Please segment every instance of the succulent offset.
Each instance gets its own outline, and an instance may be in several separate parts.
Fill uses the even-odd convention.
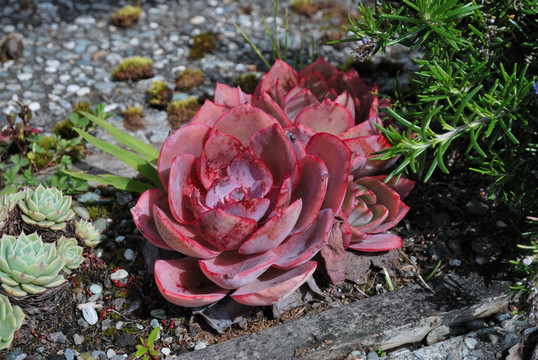
[[[58,239],[56,244],[58,252],[65,261],[65,266],[63,270],[68,274],[73,270],[77,269],[80,264],[84,261],[83,250],[82,246],[78,246],[78,241],[74,238],[67,238],[64,236],[62,236]]]
[[[95,228],[91,222],[84,219],[79,220],[81,221],[75,220],[75,234],[79,239],[83,240],[85,246],[90,247],[94,247],[100,243],[100,232]]]
[[[0,350],[8,348],[12,341],[15,333],[20,327],[24,318],[24,314],[20,308],[20,307],[11,305],[9,299],[0,293]]]
[[[396,224],[409,208],[401,202],[398,192],[410,191],[414,183],[408,180],[395,186],[385,185],[374,175],[391,165],[392,161],[376,161],[372,153],[390,146],[376,126],[383,126],[378,114],[379,104],[388,105],[387,101],[379,101],[354,71],[343,73],[321,59],[298,73],[280,59],[262,79],[253,95],[218,83],[213,102],[207,100],[187,125],[171,133],[161,148],[158,165],[159,176],[164,190],[151,189],[142,194],[132,212],[135,223],[145,237],[159,247],[174,250],[187,256],[176,260],[157,260],[154,269],[157,286],[165,298],[178,305],[192,307],[214,303],[229,294],[237,302],[248,305],[270,305],[283,299],[311,277],[318,264],[311,259],[320,251],[332,282],[341,281],[346,259],[340,255],[349,247],[369,251],[383,251],[401,246],[394,235],[381,233]],[[340,249],[338,256],[331,253],[326,248]]]
[[[20,199],[24,196],[24,192],[19,192],[12,194],[6,194],[0,197],[0,230],[2,229],[6,222],[8,218],[8,214],[14,209]]]
[[[59,253],[54,243],[43,243],[41,238],[36,232],[29,235],[22,233],[17,237],[5,235],[0,239],[0,282],[5,291],[10,295],[19,297],[31,294],[39,294],[50,288],[56,287],[65,281],[64,277],[59,273],[65,267],[65,261]]]
[[[43,187],[41,184],[36,188],[27,187],[24,191],[24,197],[18,203],[19,209],[21,210],[23,219],[27,224],[36,225],[42,228],[49,228],[52,230],[62,230],[66,227],[67,223],[75,217],[75,213],[71,209],[71,197],[63,195],[62,191],[54,187],[53,188]]]

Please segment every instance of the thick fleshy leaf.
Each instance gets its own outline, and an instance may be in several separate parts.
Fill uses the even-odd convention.
[[[191,224],[195,219],[188,204],[188,200],[194,189],[195,179],[194,179],[196,163],[196,157],[191,154],[183,154],[173,159],[170,169],[168,186],[169,194],[168,199],[171,213],[176,220],[184,224]]]
[[[263,306],[273,304],[286,297],[298,288],[310,278],[315,270],[317,265],[316,261],[311,261],[290,270],[281,270],[273,268],[270,269],[256,280],[248,285],[240,288],[234,292],[231,296],[235,301],[242,304],[254,306]]]
[[[160,152],[158,164],[159,177],[162,185],[167,192],[168,190],[168,182],[170,167],[174,158],[177,156],[184,154],[191,154],[198,158],[201,154],[203,150],[203,147],[211,128],[204,124],[190,124],[178,129],[171,133],[166,140],[163,145]]]
[[[223,115],[215,124],[211,131],[210,136],[218,130],[219,131],[232,136],[239,140],[243,146],[248,147],[250,139],[255,132],[279,122],[263,111],[248,104],[243,104],[233,108]]]
[[[257,198],[253,199],[247,199],[240,201],[231,203],[223,209],[229,214],[242,217],[249,218],[257,222],[265,215],[271,203],[270,199],[264,198]]]
[[[159,189],[150,189],[141,194],[135,206],[131,210],[134,222],[136,226],[145,238],[155,245],[161,248],[171,250],[171,248],[164,241],[157,230],[154,219],[153,205],[156,204],[161,208],[167,210],[169,209],[167,195]]]
[[[330,89],[327,81],[323,77],[323,76],[316,71],[309,74],[305,77],[300,80],[300,81],[294,88],[290,90],[286,96],[286,98],[291,97],[298,93],[303,89],[307,89],[315,96],[317,100],[321,102],[329,95]],[[335,95],[333,99],[336,97]]]
[[[277,260],[272,266],[282,269],[289,269],[299,265],[309,260],[326,244],[334,219],[334,215],[331,209],[323,209],[319,214],[314,223],[308,228],[291,236],[284,242],[272,250],[277,256]]]
[[[402,246],[402,240],[399,236],[391,234],[366,234],[359,238],[353,238],[349,248],[354,250],[368,252],[373,252],[386,251],[398,248]]]
[[[305,125],[298,124],[284,129],[286,134],[292,145],[299,161],[307,154],[305,149],[306,145],[312,136],[313,136],[317,133]]]
[[[325,60],[321,56],[312,63],[308,65],[299,72],[300,78],[303,78],[315,71],[323,76],[323,78],[328,80],[338,73],[340,72],[337,68]]]
[[[380,118],[377,117],[372,119],[367,120],[355,126],[340,134],[338,137],[343,140],[350,139],[363,136],[378,135],[382,132],[375,126],[377,125],[382,126],[383,124]]]
[[[290,204],[292,192],[292,187],[291,178],[287,177],[283,182],[281,187],[278,192],[278,194],[274,200],[274,206],[270,207],[273,209],[270,215],[269,213],[269,218],[275,215],[278,211],[282,210]]]
[[[393,219],[386,221],[379,226],[375,228],[375,231],[369,231],[369,233],[377,233],[386,231],[390,229],[400,222],[409,210],[409,207],[402,202],[400,200],[400,206],[397,214]]]
[[[232,160],[226,169],[229,176],[237,178],[244,189],[247,190],[247,195],[252,198],[257,197],[264,197],[270,190],[273,184],[273,177],[270,170],[263,162],[258,159],[250,152],[244,152]]]
[[[231,215],[220,209],[214,208],[202,214],[193,224],[206,240],[218,249],[223,251],[236,249],[255,231],[257,224],[254,220],[237,216]]]
[[[353,216],[354,214],[354,210],[350,215],[352,222],[350,221],[351,230],[353,231],[355,229],[362,233],[373,232],[379,232],[375,230],[385,221],[390,212],[382,205],[378,204],[370,207],[363,212],[359,211],[357,212],[357,216]]]
[[[277,82],[279,82],[284,93],[285,94],[291,90],[295,86],[296,86],[299,80],[299,75],[291,66],[281,59],[277,59],[267,74],[265,74],[259,83],[254,93],[254,97],[258,97],[264,92],[269,94],[274,99],[274,93],[278,87],[277,86]]]
[[[166,212],[161,209],[155,204],[153,209],[155,216],[155,221],[156,227],[164,242],[174,250],[179,252],[185,255],[203,259],[213,258],[221,253],[213,246],[203,239],[203,238],[193,226],[186,226],[176,221]]]
[[[329,179],[329,174],[325,165],[320,159],[312,155],[306,155],[301,162],[301,175],[297,186],[292,194],[292,201],[298,199],[302,199],[302,210],[298,220],[292,233],[296,233],[302,231],[311,225],[317,217],[325,196]]]
[[[202,106],[191,119],[188,124],[195,124],[200,123],[205,124],[212,127],[219,118],[230,109],[224,106],[218,105],[206,99]]]
[[[271,250],[280,244],[290,233],[294,227],[301,212],[302,204],[302,200],[298,199],[285,209],[277,213],[272,217],[262,226],[248,239],[242,244],[238,251],[241,254],[253,254]]]
[[[385,184],[390,187],[400,195],[401,200],[405,199],[409,194],[413,188],[416,183],[415,181],[401,177],[396,183],[397,177],[393,177]],[[372,176],[372,178],[376,179],[384,183],[388,175],[379,175],[377,176]]]
[[[335,214],[339,210],[344,198],[351,161],[352,152],[343,142],[333,135],[325,133],[318,133],[312,137],[306,147],[306,152],[320,158],[325,164],[329,173],[328,183],[324,201],[321,208],[331,208]]]
[[[389,212],[387,217],[387,221],[391,221],[397,216],[401,203],[399,194],[397,193],[388,186],[384,184],[380,181],[374,178],[370,177],[364,177],[355,181],[356,185],[360,185],[370,190],[375,194],[377,204],[380,204],[387,208]]]
[[[286,114],[289,119],[294,123],[297,116],[300,112],[309,107],[319,105],[320,102],[309,89],[300,89],[300,92],[290,92],[286,97]]]
[[[234,251],[229,252],[224,252],[218,256],[212,259],[204,260],[199,261],[200,267],[203,273],[216,284],[223,288],[232,289],[239,288],[248,284],[255,280],[271,266],[277,258],[273,253],[269,252],[253,255],[241,255]]]
[[[215,91],[214,100],[215,104],[224,106],[228,108],[231,108],[238,105],[246,103],[251,103],[252,95],[243,92],[240,87],[231,87],[225,84],[217,82]]]
[[[288,102],[286,105],[286,111],[283,110],[281,106],[274,101],[268,94],[264,92],[258,98],[253,98],[252,103],[254,106],[260,109],[274,117],[278,121],[282,127],[287,127],[293,124],[287,114]]]
[[[378,155],[372,155],[372,153],[386,149],[391,147],[391,146],[387,139],[382,135],[372,135],[370,136],[363,136],[344,140],[344,142],[353,152],[353,163],[350,172],[355,178],[358,178],[375,174],[381,172],[394,163],[396,158],[388,160],[374,160]]]
[[[355,110],[356,112],[355,104],[352,97],[351,96],[348,91],[344,91],[334,99],[334,102],[342,105],[349,111],[352,116],[353,119],[355,119]]]
[[[226,168],[233,159],[246,150],[241,144],[241,142],[232,136],[223,133],[215,130],[207,140],[201,153],[197,168],[198,177],[205,188],[209,189],[215,179],[226,175]]]
[[[295,119],[295,123],[307,126],[319,133],[328,133],[336,136],[354,126],[354,120],[350,112],[341,104],[333,102],[326,98],[320,105],[307,108],[300,112]]]
[[[185,307],[197,307],[217,302],[226,296],[229,290],[220,288],[206,278],[199,268],[198,260],[190,257],[172,260],[156,260],[154,270],[157,287],[162,295],[170,302],[177,305]]]
[[[265,164],[269,169],[273,178],[273,186],[280,186],[285,178],[291,177],[292,183],[296,183],[299,177],[300,170],[298,160],[292,145],[280,125],[275,124],[264,129],[260,130],[253,135],[250,141],[250,148],[253,154]]]

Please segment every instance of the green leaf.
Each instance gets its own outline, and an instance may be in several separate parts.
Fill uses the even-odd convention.
[[[135,357],[140,357],[148,352],[148,348],[142,345],[136,345],[137,350],[135,354]]]
[[[147,344],[149,349],[153,349],[155,340],[156,340],[160,330],[160,326],[159,328],[158,326],[152,330],[148,338]]]
[[[155,187],[162,188],[160,182],[157,170],[149,163],[144,159],[136,154],[120,147],[101,140],[80,129],[74,128],[75,131],[91,144],[112,155],[137,171],[149,179],[155,186]]]
[[[149,162],[155,165],[158,163],[159,151],[149,145],[138,139],[115,128],[115,127],[104,120],[89,113],[85,112],[80,112],[86,117],[97,125],[101,127],[111,134],[118,142],[127,147],[135,151],[143,157]]]
[[[149,184],[145,183],[131,179],[115,175],[110,174],[94,175],[85,173],[81,171],[72,172],[64,171],[64,172],[72,177],[88,181],[93,181],[105,185],[109,185],[119,190],[123,190],[131,192],[141,193],[154,187]]]

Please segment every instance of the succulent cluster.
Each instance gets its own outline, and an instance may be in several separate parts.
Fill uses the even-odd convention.
[[[100,241],[100,232],[95,228],[91,222],[83,219],[79,221],[75,221],[75,233],[77,237],[83,241],[85,246],[90,247],[95,247]]]
[[[194,307],[214,303],[229,294],[237,302],[248,305],[271,305],[283,299],[309,279],[318,266],[324,266],[333,284],[342,281],[345,275],[345,250],[350,249],[364,251],[384,251],[402,246],[401,238],[385,232],[403,218],[409,208],[402,202],[415,183],[405,178],[396,183],[379,174],[394,162],[377,160],[373,153],[391,146],[378,129],[384,126],[378,113],[390,103],[376,96],[376,88],[370,89],[355,71],[341,72],[321,58],[298,73],[281,59],[265,74],[252,95],[223,84],[217,84],[213,103],[208,99],[187,125],[171,133],[161,148],[158,164],[159,179],[164,190],[154,188],[143,193],[132,211],[135,224],[149,241],[162,248],[176,251],[186,256],[175,260],[156,260],[154,271],[158,288],[166,299],[181,306]]]
[[[7,194],[0,196],[0,234],[1,236],[1,231],[5,223],[8,218],[8,214],[15,208],[19,200],[23,198],[24,194],[23,192],[19,192],[14,194]]]
[[[0,350],[9,347],[15,333],[20,327],[24,318],[24,315],[20,307],[11,305],[8,298],[0,293]]]

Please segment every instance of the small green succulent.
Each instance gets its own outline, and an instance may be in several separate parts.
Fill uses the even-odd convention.
[[[11,194],[7,194],[0,196],[0,230],[2,229],[7,219],[9,213],[14,209],[18,202],[24,196],[24,192],[21,191],[16,193]]]
[[[76,236],[84,241],[84,245],[88,247],[94,247],[100,243],[100,232],[94,227],[92,223],[86,220],[82,219],[80,222],[75,220],[75,232]]]
[[[66,262],[53,243],[43,243],[41,238],[36,232],[26,236],[23,231],[18,238],[8,235],[3,235],[0,239],[0,282],[5,291],[10,295],[20,297],[30,294],[38,294],[46,290],[60,285],[65,281],[64,277],[58,273],[64,268]]]
[[[63,235],[57,242],[57,249],[59,254],[61,255],[65,262],[65,268],[62,270],[68,274],[73,270],[77,269],[79,265],[83,262],[84,258],[83,254],[83,249],[80,245],[79,247],[76,238],[67,238]]]
[[[72,200],[70,196],[64,196],[61,190],[54,188],[43,187],[40,183],[37,188],[27,187],[24,191],[24,197],[18,203],[19,208],[22,212],[22,220],[28,224],[36,225],[42,228],[49,228],[56,231],[63,230],[66,226],[68,221],[74,218],[75,214],[71,207]]]
[[[15,333],[20,327],[24,318],[24,314],[21,309],[17,306],[12,306],[8,298],[0,293],[0,350],[3,349],[8,348],[12,341]]]

